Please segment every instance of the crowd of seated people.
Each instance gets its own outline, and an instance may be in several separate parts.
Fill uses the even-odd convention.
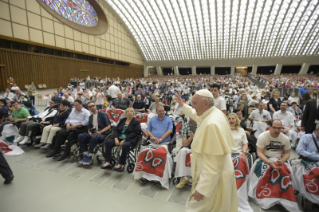
[[[74,79],[70,82],[85,82],[75,87],[71,86],[55,91],[49,105],[37,115],[31,116],[28,110],[21,106],[25,96],[18,87],[13,95],[8,88],[4,97],[19,101],[11,101],[11,107],[7,106],[8,101],[4,99],[0,101],[0,116],[7,116],[10,108],[12,112],[8,119],[0,125],[0,134],[7,125],[14,123],[19,129],[19,135],[14,141],[20,145],[30,143],[30,132],[32,128],[43,126],[41,140],[33,147],[51,151],[46,156],[52,157],[61,153],[61,146],[65,145],[63,152],[58,161],[64,160],[70,156],[72,143],[78,142],[80,152],[83,156],[79,163],[83,165],[92,165],[95,147],[101,144],[105,145],[105,163],[100,167],[104,169],[111,169],[112,149],[116,146],[120,147],[122,152],[118,163],[112,170],[120,172],[124,171],[125,162],[129,149],[137,143],[137,138],[141,131],[141,125],[135,118],[136,113],[148,113],[150,120],[147,124],[147,131],[151,144],[148,149],[155,152],[162,147],[166,148],[173,130],[174,122],[165,114],[166,106],[170,107],[171,112],[174,116],[183,117],[182,109],[174,99],[176,94],[181,96],[186,102],[190,103],[193,94],[199,89],[209,89],[214,96],[215,106],[227,115],[236,145],[232,152],[238,154],[245,162],[248,148],[254,148],[261,161],[273,169],[283,166],[289,157],[290,143],[296,143],[297,137],[296,119],[301,117],[304,109],[301,105],[304,101],[296,101],[294,94],[281,98],[276,88],[266,89],[260,89],[245,78],[238,76],[219,76],[203,75],[199,76],[154,76],[138,79],[128,79],[82,80]],[[184,123],[181,131],[182,147],[178,152],[174,160],[177,164],[175,171],[176,176],[181,178],[176,187],[181,188],[189,183],[190,173],[190,167],[185,167],[185,156],[191,152],[191,144],[196,128],[196,122],[184,116]],[[167,149],[167,158],[163,177],[155,177],[143,172],[135,172],[133,177],[143,183],[150,181],[158,181],[163,187],[167,187],[172,170],[166,170],[170,168],[173,161]],[[110,120],[102,108],[123,110],[125,118],[120,119],[115,128],[111,129]],[[301,87],[302,100],[311,101],[316,95],[312,87]],[[308,147],[304,144],[310,142],[312,137],[307,134],[301,138],[296,151],[301,155]],[[248,193],[251,198],[256,198],[257,186],[249,181],[251,188]],[[92,85],[88,90],[85,83],[93,81],[105,84],[96,86]],[[270,147],[278,146],[279,139],[283,148],[272,151]],[[227,109],[229,102],[225,102],[227,98],[231,98],[232,110]],[[253,178],[252,170],[249,178]],[[105,138],[111,135],[106,141]],[[303,129],[298,125],[298,129]],[[293,177],[289,176],[293,182]]]

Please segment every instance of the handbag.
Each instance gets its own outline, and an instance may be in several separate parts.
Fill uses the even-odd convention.
[[[35,96],[39,93],[37,91],[32,91],[32,96]]]

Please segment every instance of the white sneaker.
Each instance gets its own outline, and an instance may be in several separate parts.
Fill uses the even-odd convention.
[[[18,138],[17,137],[14,141],[14,143],[17,143],[23,140],[24,138],[24,136],[19,135]]]
[[[22,145],[24,145],[22,144],[28,143],[30,138],[27,136],[25,136],[23,140],[20,142],[18,143]]]

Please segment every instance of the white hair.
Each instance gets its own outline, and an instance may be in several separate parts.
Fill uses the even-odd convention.
[[[210,107],[213,107],[214,105],[214,98],[210,97],[206,97],[200,96],[201,97],[203,101],[208,101]]]

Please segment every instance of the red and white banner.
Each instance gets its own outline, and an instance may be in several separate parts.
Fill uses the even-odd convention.
[[[299,211],[298,205],[294,191],[292,180],[294,177],[292,174],[292,169],[287,161],[284,165],[280,166],[280,170],[272,169],[270,166],[259,159],[257,159],[254,164],[250,171],[249,180],[249,190],[248,195],[256,201],[261,208],[266,209],[270,208],[276,204],[280,204],[284,207],[289,211]],[[276,161],[276,158],[270,158],[270,161]]]
[[[236,182],[237,187],[238,201],[238,210],[241,212],[253,212],[253,211],[248,201],[248,194],[247,196],[249,173],[249,167],[247,161],[243,161],[245,160],[243,158],[239,156],[234,156],[236,157],[232,157],[232,160],[234,165]]]
[[[190,159],[191,149],[183,147],[183,148],[180,149],[174,158],[174,162],[176,162],[175,173],[175,177],[192,176],[191,169],[191,161]]]
[[[316,204],[319,203],[319,162],[311,162],[304,160],[293,160],[292,159],[291,164],[295,166],[294,175],[294,179],[293,183],[295,190],[298,190],[302,196],[303,196],[311,202]]]
[[[107,109],[106,113],[110,121],[112,126],[116,126],[118,124],[119,120],[125,116],[124,110],[118,109]]]

